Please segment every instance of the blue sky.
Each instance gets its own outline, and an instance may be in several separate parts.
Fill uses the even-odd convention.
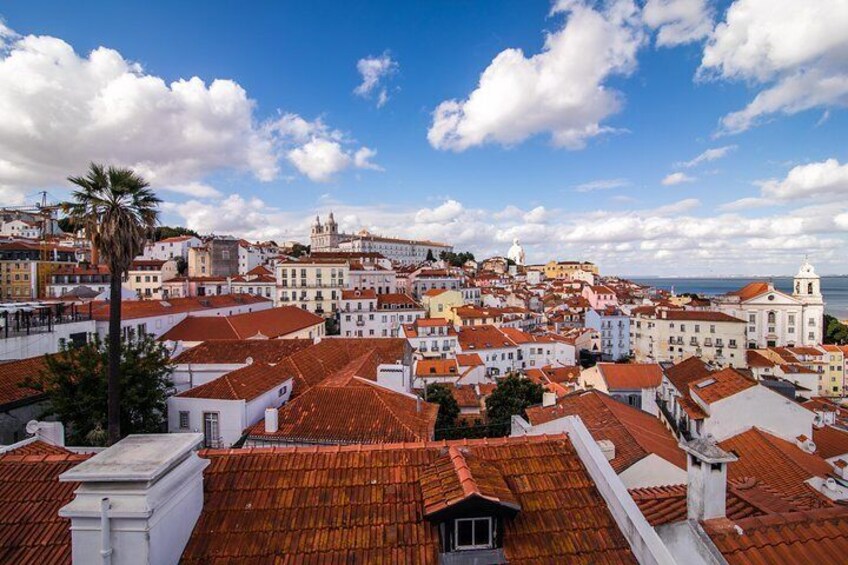
[[[5,5],[0,13],[6,27],[0,77],[0,139],[0,199],[12,203],[44,187],[58,199],[67,194],[63,177],[81,172],[90,159],[133,165],[148,176],[165,201],[163,220],[203,231],[266,239],[304,239],[313,215],[335,210],[345,229],[446,240],[484,256],[504,252],[517,236],[532,261],[573,258],[596,260],[605,272],[628,274],[790,274],[807,253],[823,272],[848,272],[844,243],[848,225],[848,134],[848,6],[838,0],[823,0],[812,7],[785,0],[669,0],[589,2],[517,2],[277,2],[244,6],[229,2],[179,3],[153,2],[22,2]],[[390,68],[364,96],[353,91],[364,81],[356,64],[365,58]],[[181,91],[171,83],[199,78]],[[456,101],[441,119],[436,110]]]

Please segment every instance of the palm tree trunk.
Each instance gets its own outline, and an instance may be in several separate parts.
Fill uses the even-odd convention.
[[[121,440],[120,427],[120,379],[121,337],[121,277],[119,273],[111,272],[110,291],[109,347],[108,370],[108,398],[107,417],[109,446]]]

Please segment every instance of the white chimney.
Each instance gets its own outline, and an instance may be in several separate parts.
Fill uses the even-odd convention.
[[[736,456],[722,450],[711,436],[680,443],[680,447],[687,453],[687,513],[689,519],[700,521],[715,518],[725,518],[726,514],[727,464],[739,460]]]
[[[60,516],[71,520],[72,562],[80,564],[99,563],[118,565],[177,564],[203,508],[203,470],[210,462],[197,456],[196,449],[203,441],[203,435],[197,433],[131,435],[59,476],[61,482],[79,482],[74,499],[59,511]]]
[[[816,444],[811,440],[802,434],[796,437],[796,446],[807,453],[811,454],[815,453],[816,449]]]
[[[265,409],[265,433],[276,433],[278,430],[278,409],[276,408],[270,407]]]
[[[548,407],[556,405],[556,394],[553,392],[543,392],[542,407]]]
[[[53,445],[60,446],[65,446],[65,441],[64,428],[62,422],[51,422],[32,420],[27,423],[26,428],[27,433],[34,435],[40,440]]]

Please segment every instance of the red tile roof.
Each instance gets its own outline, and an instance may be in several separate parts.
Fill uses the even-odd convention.
[[[415,373],[417,377],[429,377],[459,376],[457,361],[454,359],[421,359],[416,362],[416,366]]]
[[[523,510],[504,523],[502,542],[506,560],[516,563],[590,562],[599,563],[635,563],[633,556],[604,501],[566,437],[529,437],[414,444],[283,449],[247,449],[201,453],[212,461],[204,473],[205,506],[180,561],[190,563],[250,561],[437,564],[440,552],[438,524],[424,519],[423,475],[449,447],[461,449],[499,472]]]
[[[33,456],[42,455],[61,455],[70,454],[71,452],[63,447],[51,444],[39,439],[38,439],[1,454],[0,456],[7,455]]]
[[[223,317],[187,317],[159,338],[163,341],[188,341],[192,342],[213,340],[262,338],[275,339],[322,324],[325,320],[321,317],[295,306],[282,306],[280,307]]]
[[[46,367],[44,356],[6,362],[0,362],[0,406],[16,403],[35,401],[43,397],[43,393],[33,389],[21,386],[21,384],[31,379],[37,382],[41,379],[41,373]]]
[[[828,425],[821,428],[813,428],[813,441],[816,445],[816,454],[825,459],[848,454],[848,431],[844,431]]]
[[[521,507],[515,495],[510,489],[498,468],[491,463],[475,456],[467,449],[451,445],[431,465],[423,470],[420,479],[425,517],[430,518],[437,516],[444,511],[456,507],[469,500],[476,499],[507,509],[512,512],[519,511]]]
[[[745,321],[722,312],[690,310],[664,310],[664,319],[679,321],[690,321],[719,322],[746,323]]]
[[[738,290],[728,294],[739,296],[742,301],[749,300],[769,291],[769,282],[757,281],[750,283]]]
[[[470,367],[483,366],[484,363],[478,354],[474,353],[466,354],[457,353],[455,357],[459,366],[464,367]]]
[[[686,457],[671,432],[656,418],[647,413],[619,402],[599,391],[593,390],[574,393],[559,399],[555,405],[549,407],[535,406],[527,409],[528,420],[533,425],[543,424],[567,416],[575,415],[580,417],[595,440],[609,440],[615,445],[615,458],[609,462],[617,474],[622,472],[651,453],[659,456],[682,469],[686,469]]]
[[[703,379],[689,383],[689,387],[690,393],[695,395],[707,404],[712,404],[758,385],[756,381],[749,377],[732,368],[726,368],[724,370],[714,373]]]
[[[756,350],[746,350],[746,357],[748,368],[772,368],[776,366],[776,363]]]
[[[473,350],[477,350],[499,348],[512,348],[516,347],[515,343],[505,334],[498,328],[492,325],[480,325],[482,326],[463,327],[459,329],[459,334],[458,338],[461,349],[466,353]]]
[[[462,385],[460,386],[452,386],[450,390],[460,408],[480,408],[480,403],[473,385]]]
[[[408,294],[400,293],[389,293],[385,294],[379,294],[377,297],[378,309],[391,309],[395,307],[402,306],[409,309],[420,309],[423,307]]]
[[[283,364],[273,365],[258,362],[225,374],[218,378],[180,393],[176,396],[187,398],[197,398],[227,400],[242,400],[249,401],[281,385],[288,380],[293,378],[292,374],[287,371],[288,367]]]
[[[122,319],[126,320],[174,314],[217,309],[257,304],[267,304],[271,302],[269,299],[249,294],[242,293],[200,297],[172,298],[165,300],[147,300],[125,301],[121,303]],[[105,321],[109,319],[109,303],[105,301],[90,302],[92,309],[92,315],[95,320]]]
[[[0,454],[0,558],[0,562],[12,564],[71,564],[71,543],[70,520],[58,516],[59,509],[71,501],[78,484],[70,482],[58,482],[58,476],[90,456],[65,453],[48,455]]]
[[[653,388],[660,387],[662,380],[662,368],[657,364],[652,364],[648,363],[642,364],[635,363],[631,364],[599,363],[597,366],[609,389],[614,390],[630,389]]]
[[[266,432],[264,420],[252,427],[248,433],[249,438],[258,440],[300,444],[337,444],[411,442],[433,439],[438,406],[424,402],[411,395],[399,393],[362,379],[353,379],[338,386],[334,383],[316,385],[278,409],[278,432]]]
[[[740,479],[750,477],[757,479],[799,509],[819,508],[832,505],[828,499],[804,482],[813,477],[826,477],[833,471],[829,464],[819,457],[804,452],[794,444],[756,428],[747,431],[720,442],[719,446],[726,451],[734,453],[740,460],[728,465],[728,474],[731,479]]]
[[[715,546],[730,565],[759,563],[766,564],[796,564],[807,563],[840,565],[844,563],[848,554],[848,511],[844,507],[810,511],[785,513],[746,518],[734,521],[726,519],[709,520],[704,523],[704,528]]]
[[[307,339],[289,339],[257,340],[217,340],[204,342],[186,350],[172,360],[176,364],[243,364],[249,358],[256,362],[269,363],[278,363],[287,357],[301,350],[312,346],[314,341]]]
[[[356,289],[352,290],[342,290],[342,300],[373,300],[377,299],[377,292],[373,289]]]
[[[762,515],[773,512],[786,512],[796,510],[793,506],[768,490],[763,484],[754,479],[747,479],[739,481],[729,481],[726,496],[726,509],[727,517],[733,520]],[[629,492],[643,514],[653,527],[687,520],[687,484],[631,489]]]

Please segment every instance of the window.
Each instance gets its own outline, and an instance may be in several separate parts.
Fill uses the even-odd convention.
[[[179,425],[180,429],[189,429],[190,425],[189,411],[179,411]]]
[[[465,550],[488,549],[493,547],[492,534],[492,518],[487,517],[483,518],[469,518],[457,519],[455,522],[455,530],[454,549],[460,551]]]
[[[205,447],[214,448],[220,447],[219,427],[218,418],[218,413],[206,412],[204,414],[204,441]]]
[[[287,390],[287,386],[285,385],[279,389],[278,392],[278,397],[282,397],[286,394]]]

